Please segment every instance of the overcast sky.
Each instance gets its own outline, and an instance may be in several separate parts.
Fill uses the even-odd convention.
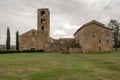
[[[51,37],[56,38],[73,37],[73,35],[78,28],[84,24],[94,19],[103,23],[106,24],[108,23],[110,19],[115,19],[119,21],[120,21],[120,0],[113,0],[111,4],[110,4],[108,8],[107,5],[112,1],[110,0],[0,0],[0,44],[5,44],[6,42],[6,33],[7,27],[9,27],[11,32],[12,44],[15,44],[15,34],[18,29],[19,33],[20,34],[24,33],[34,28],[35,29],[37,29],[37,9],[42,8],[49,8],[51,17],[51,21],[50,25],[51,29]],[[104,14],[103,12],[104,9]],[[103,15],[100,15],[101,14]]]

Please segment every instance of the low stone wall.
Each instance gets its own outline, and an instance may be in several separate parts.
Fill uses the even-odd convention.
[[[81,51],[82,53],[81,48],[70,48],[69,51],[71,53],[81,53]]]

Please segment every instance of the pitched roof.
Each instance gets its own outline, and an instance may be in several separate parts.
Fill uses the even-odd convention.
[[[92,21],[85,24],[77,30],[74,34],[74,35],[79,31],[86,26],[90,25],[91,24],[95,24],[102,27],[107,29],[112,30],[111,28],[105,27],[105,25],[95,20],[92,20]]]
[[[34,29],[32,29],[20,35],[21,36],[22,36],[29,32],[34,31],[38,31]]]
[[[49,12],[49,9],[47,8],[41,8],[36,10],[42,10],[40,11],[44,10],[48,10]]]

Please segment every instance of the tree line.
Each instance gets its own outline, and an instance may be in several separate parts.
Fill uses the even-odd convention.
[[[10,31],[9,27],[7,28],[7,32],[6,45],[6,50],[10,50],[10,44],[11,40]],[[19,50],[19,32],[17,30],[16,35],[16,50]]]

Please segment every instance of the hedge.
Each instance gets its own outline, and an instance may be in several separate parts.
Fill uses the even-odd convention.
[[[22,50],[24,51],[16,50],[2,50],[1,49],[0,54],[7,54],[20,53],[27,53],[40,52],[44,52],[44,50]]]

